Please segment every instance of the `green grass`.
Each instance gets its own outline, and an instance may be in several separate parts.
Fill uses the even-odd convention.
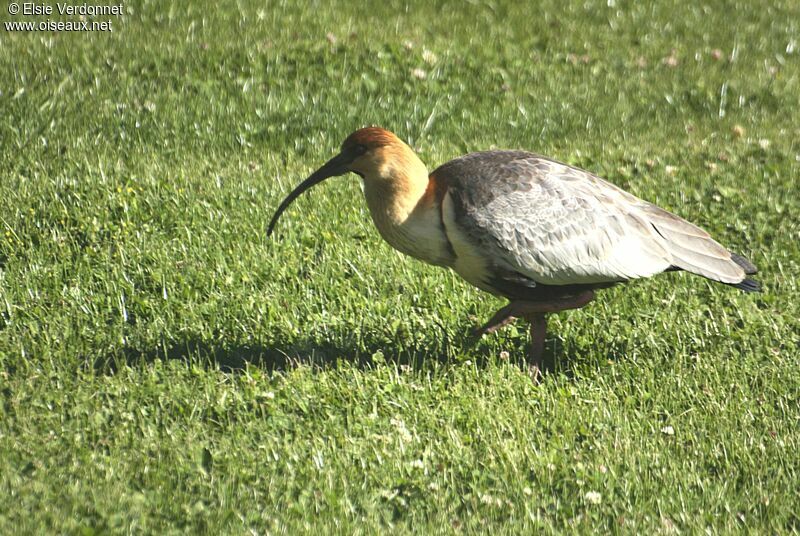
[[[496,2],[421,4],[236,1],[214,11],[201,1],[125,1],[126,15],[114,21],[114,33],[15,33],[0,30],[0,533],[228,533],[499,531],[505,532],[800,532],[800,331],[797,274],[800,270],[800,32],[796,2],[570,2],[546,0],[534,8]],[[404,258],[381,242],[369,219],[355,177],[331,180],[296,203],[280,222],[276,240],[264,237],[271,213],[288,190],[333,154],[349,132],[370,123],[390,128],[412,144],[432,167],[464,152],[495,147],[524,148],[577,164],[692,220],[759,265],[765,293],[748,295],[683,274],[668,274],[607,291],[585,310],[553,316],[548,348],[564,366],[537,386],[522,365],[528,342],[524,325],[473,342],[468,332],[503,303],[462,283],[454,274]]]

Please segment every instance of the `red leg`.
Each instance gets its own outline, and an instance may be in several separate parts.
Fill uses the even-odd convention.
[[[560,297],[550,301],[512,301],[496,312],[486,324],[474,330],[474,334],[478,336],[491,333],[508,324],[519,317],[542,313],[551,313],[583,307],[595,297],[593,291],[587,291],[573,296]]]
[[[537,313],[526,316],[526,320],[530,321],[530,327],[531,345],[529,353],[529,364],[537,376],[543,372],[552,369],[552,362],[544,362],[544,354],[547,324],[545,313]]]
[[[513,314],[513,301],[496,312],[489,321],[482,326],[473,330],[474,335],[479,336],[492,333],[498,329],[505,326],[517,318]]]
[[[481,335],[491,333],[508,324],[519,317],[524,317],[530,322],[531,346],[529,357],[530,366],[537,371],[537,376],[544,370],[552,369],[553,362],[543,362],[547,326],[545,314],[583,307],[594,299],[594,292],[590,290],[575,295],[558,297],[548,301],[512,301],[507,305],[496,312],[488,322],[473,332],[477,335]]]

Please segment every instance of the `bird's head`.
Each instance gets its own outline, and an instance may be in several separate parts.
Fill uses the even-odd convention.
[[[267,235],[271,234],[280,216],[296,198],[315,185],[330,177],[339,176],[351,172],[360,176],[365,182],[365,188],[375,187],[383,189],[401,189],[404,185],[404,179],[412,173],[419,171],[419,165],[427,178],[424,166],[411,149],[392,132],[378,127],[367,127],[356,131],[346,138],[341,147],[340,153],[328,161],[294,189],[279,206],[268,227]]]

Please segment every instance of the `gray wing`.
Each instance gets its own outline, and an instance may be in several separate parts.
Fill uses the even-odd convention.
[[[470,154],[447,163],[432,174],[447,181],[452,225],[463,239],[459,243],[476,245],[486,262],[502,270],[517,272],[539,283],[556,285],[621,281],[648,276],[676,267],[725,283],[735,284],[745,280],[745,271],[732,258],[732,254],[701,229],[670,213],[638,198],[585,171],[526,152],[516,151],[492,151]]]

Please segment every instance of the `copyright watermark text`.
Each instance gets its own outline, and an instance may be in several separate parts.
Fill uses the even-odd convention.
[[[85,32],[94,31],[109,32],[113,31],[113,17],[118,17],[124,13],[124,7],[122,3],[111,5],[104,5],[84,3],[80,4],[65,2],[46,3],[28,2],[12,2],[8,3],[7,12],[18,20],[4,21],[3,25],[6,31],[13,32],[27,32],[44,31]]]

